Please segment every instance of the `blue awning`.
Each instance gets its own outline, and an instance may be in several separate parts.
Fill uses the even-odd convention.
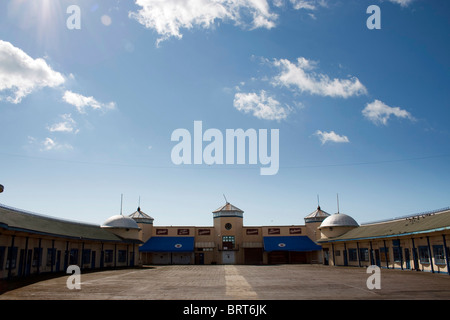
[[[139,249],[140,252],[194,252],[194,237],[151,237],[148,241],[143,244]]]
[[[305,236],[268,236],[263,238],[264,244],[264,250],[268,252],[273,251],[298,251],[300,252],[321,250],[321,246],[318,245],[312,241],[309,237]]]

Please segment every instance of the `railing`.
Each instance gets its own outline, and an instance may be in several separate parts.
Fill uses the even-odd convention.
[[[397,217],[380,220],[376,221],[372,221],[363,223],[360,224],[362,225],[366,225],[370,224],[386,222],[398,220],[407,219],[412,219],[415,217],[422,217],[429,216],[445,211],[450,210],[450,207],[446,207],[444,208],[428,211],[412,214]]]
[[[239,251],[239,245],[225,246],[218,244],[217,247],[218,251]]]

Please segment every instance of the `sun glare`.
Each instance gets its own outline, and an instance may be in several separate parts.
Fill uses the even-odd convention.
[[[34,30],[36,38],[39,42],[47,43],[54,42],[56,39],[59,25],[63,26],[65,9],[64,11],[61,7],[60,1],[50,0],[35,0],[31,1],[27,0],[13,0],[8,7],[8,16],[15,20],[15,21],[21,29]]]

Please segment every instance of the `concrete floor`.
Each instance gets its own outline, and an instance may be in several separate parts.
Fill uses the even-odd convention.
[[[370,274],[366,273],[366,268],[324,266],[320,265],[285,265],[263,266],[235,265],[213,265],[209,266],[189,265],[187,266],[156,266],[130,269],[110,270],[81,274],[81,289],[68,289],[66,285],[69,274],[40,281],[7,291],[0,295],[0,300],[228,300],[336,300],[359,299],[370,300],[375,299],[384,300],[409,299],[450,300],[450,276],[445,274],[435,274],[422,272],[381,269],[380,285],[381,289],[368,289],[366,282]]]

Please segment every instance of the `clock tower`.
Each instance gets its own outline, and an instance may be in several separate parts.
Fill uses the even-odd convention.
[[[214,224],[214,228],[219,250],[219,254],[222,264],[235,264],[242,241],[243,215],[243,211],[226,201],[226,204],[213,212]]]

